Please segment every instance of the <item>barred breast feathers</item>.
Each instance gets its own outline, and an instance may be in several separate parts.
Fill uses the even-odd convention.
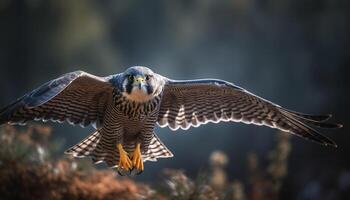
[[[115,90],[113,95],[114,97],[114,106],[118,107],[123,114],[131,119],[140,119],[149,115],[159,110],[159,107],[162,95],[160,94],[156,96],[148,101],[144,102],[139,102],[130,100],[119,91]]]

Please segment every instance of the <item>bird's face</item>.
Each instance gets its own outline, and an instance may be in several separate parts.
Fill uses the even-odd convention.
[[[131,67],[124,72],[123,77],[123,95],[125,96],[129,99],[133,101],[140,102],[144,102],[148,101],[158,94],[159,88],[160,86],[157,75],[151,70],[145,67]]]

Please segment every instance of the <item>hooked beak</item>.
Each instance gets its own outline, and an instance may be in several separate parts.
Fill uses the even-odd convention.
[[[137,76],[136,75],[134,84],[140,89],[146,84],[145,78],[141,76]]]

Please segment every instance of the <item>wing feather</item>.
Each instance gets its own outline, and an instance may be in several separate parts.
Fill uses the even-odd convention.
[[[113,88],[107,79],[95,76],[82,71],[76,71],[64,75],[58,78],[48,82],[37,89],[29,93],[18,99],[11,104],[0,110],[0,125],[5,123],[16,124],[24,124],[28,121],[33,120],[38,120],[58,122],[67,122],[74,125],[78,124],[84,127],[94,123],[98,124],[102,121],[106,105],[111,98]]]
[[[309,126],[311,125],[324,128],[339,128],[343,125],[329,123],[325,122],[332,116],[328,115],[310,115],[288,110],[278,105],[257,96],[231,83],[225,81],[213,79],[201,79],[203,80],[180,81],[168,80],[165,85],[158,118],[158,125],[162,127],[168,126],[171,130],[183,129],[187,129],[193,126],[196,127],[209,122],[217,123],[223,121],[244,122],[242,123],[268,126],[272,128],[276,128],[302,137],[325,145],[336,146],[335,142],[322,135]]]

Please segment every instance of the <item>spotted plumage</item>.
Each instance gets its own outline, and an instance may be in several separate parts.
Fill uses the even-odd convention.
[[[309,115],[291,111],[259,97],[231,83],[222,80],[210,79],[179,81],[172,80],[155,73],[145,67],[131,67],[122,73],[105,77],[99,77],[80,71],[69,73],[49,82],[18,99],[11,104],[0,110],[0,123],[23,124],[31,120],[38,120],[60,122],[66,122],[84,127],[91,125],[97,130],[85,139],[65,152],[76,157],[90,156],[94,162],[106,162],[108,166],[115,167],[120,171],[136,170],[143,171],[143,162],[148,160],[155,161],[159,158],[173,157],[173,155],[154,133],[155,126],[168,127],[172,130],[186,129],[210,122],[217,123],[223,121],[243,122],[249,124],[263,125],[282,130],[325,145],[337,146],[334,142],[316,131],[313,127],[330,128],[338,128],[342,125],[325,122],[332,116],[328,115]]]

